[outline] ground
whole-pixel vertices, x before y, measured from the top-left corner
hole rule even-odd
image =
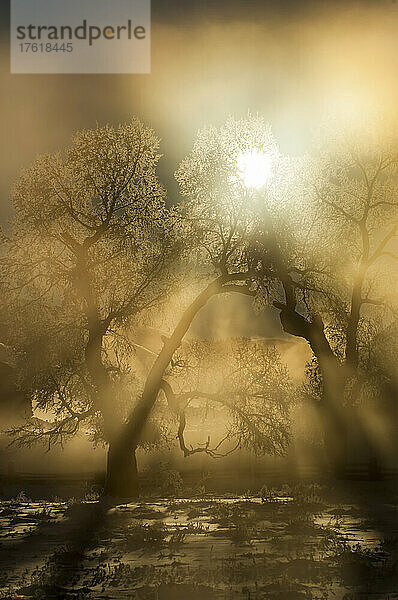
[[[84,501],[53,499],[31,502],[23,493],[0,504],[1,539],[0,554],[1,569],[0,598],[100,600],[303,600],[307,599],[362,600],[398,600],[398,491],[395,481],[381,482],[292,482],[263,486],[259,492],[238,497],[212,495],[201,491],[188,497],[163,498],[147,497],[138,502],[111,504],[88,494]]]

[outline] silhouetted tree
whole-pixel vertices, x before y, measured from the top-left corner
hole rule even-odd
[[[267,305],[278,308],[283,331],[307,340],[316,358],[315,368],[320,372],[319,389],[327,451],[334,468],[339,471],[345,463],[345,429],[344,406],[366,396],[372,383],[369,375],[369,356],[376,336],[396,319],[396,292],[388,275],[396,261],[394,238],[398,230],[397,207],[397,158],[395,141],[379,132],[379,142],[367,132],[361,139],[349,136],[344,132],[324,139],[311,155],[300,159],[283,157],[278,150],[269,129],[260,118],[249,117],[239,121],[230,119],[223,127],[200,131],[192,152],[183,164],[182,189],[192,200],[203,222],[203,245],[215,263],[219,260],[212,247],[214,239],[231,240],[220,225],[234,207],[234,252],[225,254],[237,270],[247,273],[245,292],[254,297],[257,308]],[[267,174],[262,185],[257,188],[239,171],[240,157],[249,156],[265,155]]]
[[[156,178],[158,141],[151,130],[135,119],[131,124],[114,129],[108,126],[78,133],[64,155],[42,157],[22,175],[14,190],[15,217],[11,235],[4,240],[3,283],[5,313],[10,324],[8,342],[16,350],[19,360],[21,385],[32,397],[36,408],[53,415],[54,419],[46,423],[36,417],[14,431],[20,444],[28,444],[45,439],[50,446],[76,433],[82,423],[92,428],[96,439],[104,440],[108,447],[107,493],[119,496],[133,496],[138,490],[135,449],[146,441],[145,430],[161,390],[165,391],[170,404],[171,395],[167,375],[174,356],[197,313],[213,296],[229,292],[249,293],[238,228],[242,223],[239,204],[230,208],[215,206],[219,227],[215,239],[200,215],[201,207],[188,200],[178,211],[165,209],[163,191]],[[179,295],[179,308],[174,302],[168,312],[170,336],[163,336],[163,345],[143,378],[142,391],[132,360],[134,344],[127,331],[131,325],[156,320],[159,312],[166,309],[168,294],[178,294],[177,280],[185,270],[191,275],[190,285]],[[281,415],[280,429],[271,430],[268,418],[260,416],[260,408],[254,413],[254,398],[247,396],[239,411],[230,389],[230,413],[241,419],[241,430],[249,433],[240,440],[255,448],[279,453],[286,444],[286,425]],[[218,388],[212,401],[228,405],[225,393]],[[267,397],[259,387],[256,400],[266,409]],[[262,355],[261,369],[270,364],[269,356]],[[211,254],[206,247],[209,235],[211,239]]]
[[[212,457],[218,458],[243,448],[260,455],[284,455],[289,442],[289,412],[294,395],[287,368],[281,361],[280,355],[274,346],[269,346],[262,340],[233,339],[215,342],[203,340],[188,342],[178,353],[162,382],[162,387],[170,407],[178,418],[178,437],[180,449],[186,457],[198,453],[205,453]],[[194,432],[202,422],[201,430],[206,420],[208,431],[207,440],[199,445],[187,444],[185,432],[188,423]]]
[[[284,299],[273,304],[281,309],[281,322],[286,332],[306,338],[315,354],[321,377],[321,396],[324,408],[325,437],[329,455],[337,472],[344,471],[346,460],[347,414],[344,407],[372,400],[381,394],[381,380],[375,376],[376,360],[374,353],[378,337],[396,321],[397,283],[389,276],[398,257],[394,240],[398,230],[398,206],[397,199],[398,171],[396,142],[384,130],[372,136],[369,129],[361,134],[345,131],[333,136],[326,135],[308,163],[300,184],[301,205],[305,207],[305,216],[291,236],[290,246],[293,252],[285,256],[278,271],[284,290]]]
[[[133,317],[145,321],[152,309],[160,307],[172,287],[179,244],[172,228],[173,215],[164,206],[165,193],[156,176],[159,141],[150,129],[135,119],[131,123],[115,128],[107,126],[77,133],[65,152],[39,157],[31,167],[23,172],[13,191],[14,216],[10,236],[4,238],[3,271],[4,315],[9,322],[7,343],[15,349],[18,358],[21,388],[30,393],[36,408],[53,413],[54,420],[48,428],[35,419],[19,430],[19,441],[24,444],[42,437],[50,444],[60,442],[78,430],[81,423],[90,421],[108,445],[108,476],[121,479],[133,488],[136,484],[134,454],[128,451],[117,461],[112,461],[123,418],[116,401],[121,382],[130,368],[123,364],[123,352],[128,344],[122,330]]]

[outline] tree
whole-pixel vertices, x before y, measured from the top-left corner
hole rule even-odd
[[[13,431],[21,445],[45,439],[51,446],[76,433],[82,423],[94,428],[96,439],[103,439],[108,446],[107,494],[131,497],[138,489],[135,449],[144,441],[145,431],[161,390],[165,391],[169,402],[173,393],[167,379],[167,371],[195,316],[212,296],[234,292],[247,293],[247,273],[240,271],[242,259],[235,211],[241,209],[232,205],[229,212],[216,207],[220,234],[215,239],[200,216],[201,208],[188,200],[178,211],[165,209],[163,191],[156,178],[158,140],[150,130],[135,119],[131,124],[114,129],[108,126],[78,133],[64,155],[41,157],[18,181],[14,193],[15,218],[11,235],[6,239],[3,260],[5,309],[3,314],[10,323],[8,343],[17,350],[22,384],[33,399],[37,408],[52,412],[55,418],[48,426],[35,419]],[[193,274],[180,315],[171,314],[171,337],[163,337],[163,347],[151,365],[142,387],[135,381],[131,357],[134,344],[126,330],[133,323],[149,321],[175,288],[183,267]],[[241,430],[252,433],[244,438],[255,448],[279,452],[287,444],[286,424],[281,415],[280,430],[271,431],[268,421],[252,411],[255,401],[247,395],[244,410],[229,404],[230,412],[241,419]],[[225,392],[218,390],[212,401],[227,406]],[[267,402],[271,396],[261,396],[261,386],[257,391],[257,402]],[[205,250],[209,235],[212,240],[211,256]],[[179,261],[181,245],[185,248],[185,264]],[[270,364],[269,357],[263,355],[263,364]],[[192,249],[197,251],[196,261],[192,259]]]
[[[245,211],[245,198],[241,196],[244,187],[238,177],[234,177],[234,186],[226,197],[227,187],[218,188],[214,194],[209,193],[210,187],[202,191],[199,184],[200,172],[195,172],[195,158],[197,151],[205,161],[208,156],[206,166],[210,169],[206,174],[211,178],[210,171],[218,175],[217,166],[221,164],[227,169],[234,165],[241,148],[242,133],[231,119],[230,125],[236,132],[234,145],[226,146],[222,137],[216,139],[212,147],[203,145],[203,141],[211,142],[215,130],[211,129],[204,134],[199,134],[199,139],[194,146],[193,153],[194,159],[190,156],[182,162],[176,174],[184,199],[179,208],[184,230],[184,240],[189,240],[189,268],[195,272],[194,280],[188,291],[185,303],[170,329],[172,334],[163,338],[163,347],[155,359],[147,375],[142,393],[121,430],[114,459],[120,463],[120,455],[125,455],[126,448],[133,452],[139,443],[145,426],[152,412],[164,383],[167,370],[198,312],[215,296],[227,293],[253,294],[249,285],[252,278],[251,272],[247,270],[248,260],[242,240],[242,231],[250,231],[252,216]],[[268,127],[264,127],[258,134],[257,127],[262,120],[250,120],[247,124],[244,120],[240,123],[247,145],[259,136],[268,147],[274,147],[274,143]],[[112,489],[123,495],[126,490],[112,484]],[[196,254],[196,262],[192,258],[192,254]]]
[[[396,143],[379,132],[379,141],[368,132],[355,142],[346,132],[327,138],[310,155],[300,159],[283,157],[278,150],[269,129],[262,119],[250,116],[237,122],[231,119],[219,129],[212,128],[201,132],[190,156],[184,163],[180,179],[186,193],[196,198],[197,211],[204,224],[201,242],[214,263],[220,260],[218,239],[228,244],[223,255],[235,269],[247,274],[245,292],[253,296],[257,308],[267,305],[279,309],[281,326],[286,333],[306,339],[313,351],[320,377],[319,396],[323,416],[325,444],[333,468],[340,472],[345,462],[345,403],[356,403],[371,383],[369,375],[369,353],[376,337],[396,319],[396,290],[388,291],[388,273],[396,258],[394,241],[398,228],[396,192],[397,178]],[[240,157],[265,156],[268,176],[258,188],[250,184],[250,178],[239,172]],[[229,238],[228,219],[233,214],[234,233]]]
[[[268,346],[265,341],[242,339],[215,341],[198,340],[186,343],[174,361],[174,366],[168,370],[161,386],[170,407],[178,419],[178,439],[180,448],[185,457],[200,453],[204,453],[214,458],[219,458],[243,448],[260,455],[284,455],[290,439],[290,409],[294,395],[287,368],[281,361],[280,355],[274,346]],[[207,417],[208,439],[199,445],[187,444],[185,437],[187,423],[192,422],[191,430]],[[211,441],[216,436],[216,443]]]
[[[159,142],[152,130],[134,118],[131,123],[114,128],[107,126],[77,133],[65,152],[39,157],[33,165],[22,173],[13,190],[14,217],[10,235],[4,238],[4,251],[2,256],[4,309],[3,314],[8,334],[7,342],[17,352],[21,388],[30,394],[37,408],[53,413],[54,420],[49,428],[35,420],[19,428],[19,443],[28,443],[38,438],[47,439],[49,444],[60,442],[77,431],[81,423],[90,421],[108,445],[108,481],[124,479],[132,487],[136,484],[134,455],[127,452],[119,463],[112,460],[123,418],[115,400],[129,369],[123,363],[123,353],[129,344],[123,332],[130,319],[149,319],[151,310],[163,303],[173,285],[179,244],[172,226],[174,212],[166,209],[164,201],[165,193],[156,176]]]
[[[346,460],[347,412],[345,408],[380,395],[380,381],[373,376],[376,364],[373,350],[378,337],[396,321],[396,283],[387,276],[396,259],[394,239],[398,231],[397,174],[397,148],[394,140],[380,129],[376,136],[368,130],[362,133],[341,131],[339,136],[325,136],[320,146],[309,161],[301,188],[305,202],[307,223],[301,223],[291,237],[290,250],[277,270],[284,289],[284,298],[273,302],[281,311],[281,324],[287,332],[307,339],[314,353],[321,376],[320,394],[323,407],[326,446],[333,467],[338,474],[344,473]]]

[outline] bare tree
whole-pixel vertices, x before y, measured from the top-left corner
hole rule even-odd
[[[397,282],[391,277],[397,257],[395,237],[398,231],[397,174],[397,150],[394,142],[389,142],[389,135],[378,132],[379,141],[368,132],[360,137],[341,132],[339,139],[333,141],[327,137],[307,166],[307,171],[302,181],[302,193],[306,198],[306,222],[291,236],[290,247],[293,252],[285,253],[276,269],[283,287],[284,297],[273,302],[281,311],[281,324],[287,332],[307,339],[314,353],[321,376],[321,397],[324,409],[325,438],[329,456],[337,472],[344,471],[346,460],[347,417],[344,407],[354,405],[378,394],[378,382],[370,376],[371,365],[375,366],[375,360],[370,358],[378,335],[396,321]]]
[[[253,295],[257,308],[268,305],[280,310],[280,322],[285,332],[306,339],[314,354],[321,378],[320,397],[324,421],[325,441],[330,460],[338,471],[345,462],[345,427],[343,406],[363,398],[369,363],[367,359],[375,334],[396,320],[396,287],[390,276],[397,257],[395,239],[398,230],[397,199],[397,158],[395,140],[379,131],[378,138],[367,132],[360,138],[341,132],[328,137],[308,156],[298,159],[281,156],[268,128],[260,118],[249,117],[240,121],[229,120],[222,128],[202,131],[186,164],[182,186],[194,197],[205,222],[202,244],[215,263],[211,240],[226,237],[219,225],[219,211],[226,217],[235,206],[235,250],[227,259],[237,261],[234,266],[247,274],[245,294]],[[256,189],[239,171],[239,156],[260,154],[267,158],[268,177]]]
[[[220,341],[199,340],[186,343],[174,361],[174,365],[168,370],[161,386],[171,409],[178,418],[178,439],[180,448],[185,457],[200,453],[204,453],[214,458],[221,458],[243,447],[257,454],[284,455],[289,442],[289,411],[294,395],[287,368],[281,361],[280,355],[274,346],[268,346],[264,340],[233,339]],[[206,421],[208,432],[206,440],[197,445],[186,442],[186,428],[190,423],[192,432]]]
[[[148,373],[142,393],[120,433],[115,459],[120,464],[120,456],[125,455],[125,449],[134,450],[139,443],[144,428],[154,407],[165,380],[165,374],[193,321],[201,309],[215,296],[227,293],[253,294],[250,286],[252,279],[245,250],[246,231],[252,228],[252,215],[245,211],[245,202],[242,193],[244,187],[239,178],[234,177],[231,193],[226,197],[227,188],[223,185],[217,188],[215,194],[210,194],[211,188],[202,189],[201,185],[209,177],[210,184],[213,176],[220,178],[216,167],[221,164],[224,170],[221,176],[221,185],[223,175],[229,176],[242,147],[241,138],[247,145],[260,137],[267,146],[273,147],[273,140],[267,127],[257,131],[258,120],[250,120],[249,126],[242,120],[241,131],[236,128],[235,145],[228,145],[222,137],[216,139],[213,146],[209,146],[216,130],[210,130],[200,134],[191,155],[184,160],[176,174],[184,199],[179,208],[184,231],[184,239],[189,241],[190,254],[188,262],[194,273],[194,280],[188,291],[184,305],[174,318],[170,330],[170,335],[163,338],[163,347],[155,359]],[[196,169],[197,155],[204,160],[208,170],[201,175],[201,165]],[[121,495],[126,491],[114,482],[109,488]],[[235,127],[234,121],[230,121],[231,128]],[[242,131],[247,137],[242,138]]]
[[[52,412],[53,421],[48,428],[34,421],[21,427],[19,433],[20,443],[42,438],[51,443],[61,442],[79,429],[81,423],[89,421],[100,431],[109,448],[108,478],[122,476],[135,485],[133,453],[126,453],[121,464],[112,462],[113,451],[123,420],[116,401],[120,382],[129,370],[121,359],[127,343],[122,329],[134,318],[144,321],[153,309],[163,304],[173,284],[179,246],[173,227],[173,214],[164,205],[165,193],[156,176],[159,142],[151,129],[134,119],[131,123],[115,128],[107,126],[77,133],[65,153],[39,157],[33,165],[22,173],[13,190],[14,216],[10,236],[5,236],[2,261],[4,309],[3,317],[8,324],[8,344],[15,349],[19,361],[20,385],[32,396],[37,408]]]
[[[191,152],[175,173],[184,199],[176,209],[166,211],[163,191],[155,176],[158,142],[151,130],[136,121],[115,131],[108,127],[78,134],[65,156],[44,157],[22,176],[14,191],[16,215],[12,234],[5,241],[3,261],[5,309],[2,315],[13,324],[8,343],[19,352],[21,378],[40,408],[55,411],[56,418],[51,427],[19,430],[20,441],[43,438],[55,443],[76,432],[81,422],[89,423],[109,445],[107,493],[129,497],[138,491],[135,450],[143,441],[148,423],[164,393],[178,421],[178,440],[185,455],[199,450],[218,456],[220,445],[207,443],[191,450],[184,440],[188,403],[207,401],[227,409],[239,425],[233,430],[238,447],[247,437],[252,448],[275,453],[283,450],[287,442],[284,408],[265,394],[266,371],[262,369],[263,382],[255,389],[253,375],[264,363],[272,374],[271,359],[246,350],[250,367],[239,386],[204,389],[203,385],[175,391],[173,369],[181,345],[195,317],[212,297],[230,292],[252,296],[258,309],[267,304],[279,310],[283,330],[306,339],[312,348],[320,374],[326,444],[336,464],[342,461],[342,404],[361,394],[365,363],[376,311],[382,311],[384,325],[395,318],[393,301],[380,294],[383,266],[396,259],[391,244],[397,231],[394,194],[396,162],[392,152],[366,155],[365,163],[353,150],[338,153],[330,144],[316,156],[298,161],[281,156],[269,128],[260,118],[250,116],[237,122],[231,118],[223,127],[200,132]],[[162,336],[162,348],[149,363],[141,385],[136,383],[132,357],[133,342],[125,327],[156,318],[162,306],[165,314],[163,322],[169,334]],[[267,157],[267,177],[258,189],[241,172],[242,159],[255,151]],[[342,240],[349,240],[349,252],[341,253]],[[172,293],[179,302],[164,302]]]
[[[77,432],[82,423],[92,428],[96,437],[108,444],[108,469],[106,491],[112,495],[129,496],[137,493],[136,447],[143,442],[147,424],[161,389],[165,388],[167,370],[195,316],[212,296],[232,292],[249,293],[238,228],[242,223],[239,204],[217,212],[216,235],[202,219],[201,210],[190,198],[176,211],[165,210],[163,190],[156,179],[158,141],[151,130],[135,119],[131,124],[114,129],[107,127],[81,132],[74,137],[71,147],[62,155],[41,157],[31,168],[23,173],[14,190],[15,217],[11,235],[4,238],[3,270],[4,316],[9,322],[7,342],[16,350],[19,360],[21,384],[33,398],[36,408],[46,411],[54,418],[47,425],[35,418],[14,431],[21,445],[45,439],[48,444],[59,443]],[[184,269],[192,274],[191,285],[185,290],[182,311],[170,310],[170,336],[163,337],[163,347],[151,365],[142,388],[135,384],[131,358],[134,345],[125,330],[133,322],[145,322],[164,305],[168,295],[176,286],[176,279]],[[121,410],[126,394],[134,397],[125,411]],[[185,249],[183,265],[178,259],[182,245]]]

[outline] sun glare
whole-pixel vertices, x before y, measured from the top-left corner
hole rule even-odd
[[[238,157],[237,163],[240,176],[246,187],[259,189],[267,183],[271,177],[272,173],[272,166],[271,157],[267,154],[253,150],[253,151],[241,153]]]

